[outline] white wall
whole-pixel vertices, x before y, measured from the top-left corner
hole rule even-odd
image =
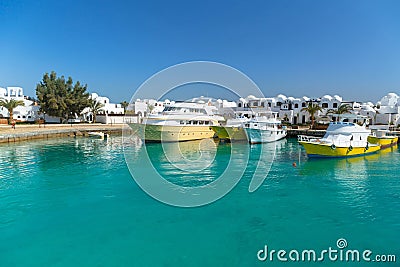
[[[116,115],[111,116],[105,115],[97,115],[96,118],[96,122],[106,124],[114,124],[133,123],[137,123],[138,117],[139,116],[134,116]]]

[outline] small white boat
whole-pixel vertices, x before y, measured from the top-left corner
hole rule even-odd
[[[88,136],[91,137],[95,138],[106,139],[108,138],[108,134],[106,134],[103,132],[88,132]]]
[[[273,142],[281,139],[286,137],[287,133],[286,127],[281,125],[281,121],[277,119],[277,112],[267,112],[269,113],[260,114],[253,119],[245,123],[244,128],[246,132],[248,140],[251,144],[260,143]]]

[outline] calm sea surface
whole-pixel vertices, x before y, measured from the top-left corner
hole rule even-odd
[[[250,160],[242,160],[243,164],[247,164],[245,175],[231,192],[217,202],[198,208],[179,208],[160,203],[143,192],[132,178],[125,161],[121,137],[112,137],[106,141],[87,139],[59,139],[21,143],[0,146],[0,266],[361,266],[398,266],[400,261],[400,152],[397,147],[371,156],[346,159],[308,159],[295,140],[290,139],[277,142],[276,155],[267,179],[257,191],[249,193],[248,189],[253,170],[257,164],[257,147],[251,146]],[[337,249],[336,241],[341,237],[347,240],[347,249],[370,250],[375,254],[396,254],[397,263],[333,262],[326,258],[324,262],[315,263],[267,261],[261,262],[257,260],[257,252],[267,244],[269,249],[299,250],[312,249],[319,251],[330,247]],[[193,173],[183,179],[179,168],[171,168],[159,144],[146,145],[156,168],[174,183],[186,186],[207,184],[224,171],[229,160],[230,144],[225,144],[210,152],[215,158],[212,164],[199,173]],[[124,145],[134,153],[146,148],[138,142]],[[183,151],[187,158],[200,157],[189,149],[193,143],[187,142]],[[170,160],[178,166],[184,163],[177,157]],[[245,150],[247,144],[239,144]],[[243,155],[239,154],[235,155],[238,160]],[[297,161],[297,168],[291,165]]]

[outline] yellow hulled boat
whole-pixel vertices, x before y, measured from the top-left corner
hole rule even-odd
[[[308,156],[313,157],[345,157],[365,155],[379,151],[381,148],[380,144],[375,144],[368,142],[368,137],[372,132],[366,128],[365,125],[361,126],[357,124],[348,122],[334,122],[330,124],[324,137],[319,138],[301,135],[298,136],[298,141],[304,148]]]
[[[382,149],[390,147],[397,145],[398,141],[398,137],[397,136],[393,136],[387,135],[387,132],[389,131],[383,130],[377,130],[372,132],[372,135],[368,136],[368,142],[375,144],[379,144],[381,146],[381,150]]]
[[[214,132],[211,127],[219,125],[219,122],[224,120],[224,118],[220,116],[214,115],[213,110],[217,108],[202,103],[182,102],[165,107],[163,113],[150,115],[141,123],[132,123],[128,125],[137,132],[140,138],[146,142],[174,142],[196,140],[210,138],[214,137]]]
[[[138,133],[142,140],[149,142],[174,142],[196,140],[208,138],[212,138],[214,136],[214,132],[211,128],[208,123],[202,126],[187,125],[179,126],[163,125],[143,124],[129,125],[133,128],[138,129]],[[204,124],[207,123],[203,121]]]
[[[218,138],[226,140],[235,141],[248,141],[247,136],[242,126],[211,126],[211,127],[216,134],[217,134]]]

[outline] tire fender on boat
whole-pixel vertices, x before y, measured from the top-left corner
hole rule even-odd
[[[368,151],[369,149],[369,145],[367,144],[365,148],[365,151]]]
[[[332,151],[333,150],[337,149],[336,148],[336,147],[333,143],[331,146]]]
[[[350,151],[354,150],[352,149],[354,148],[350,145],[348,149]]]

